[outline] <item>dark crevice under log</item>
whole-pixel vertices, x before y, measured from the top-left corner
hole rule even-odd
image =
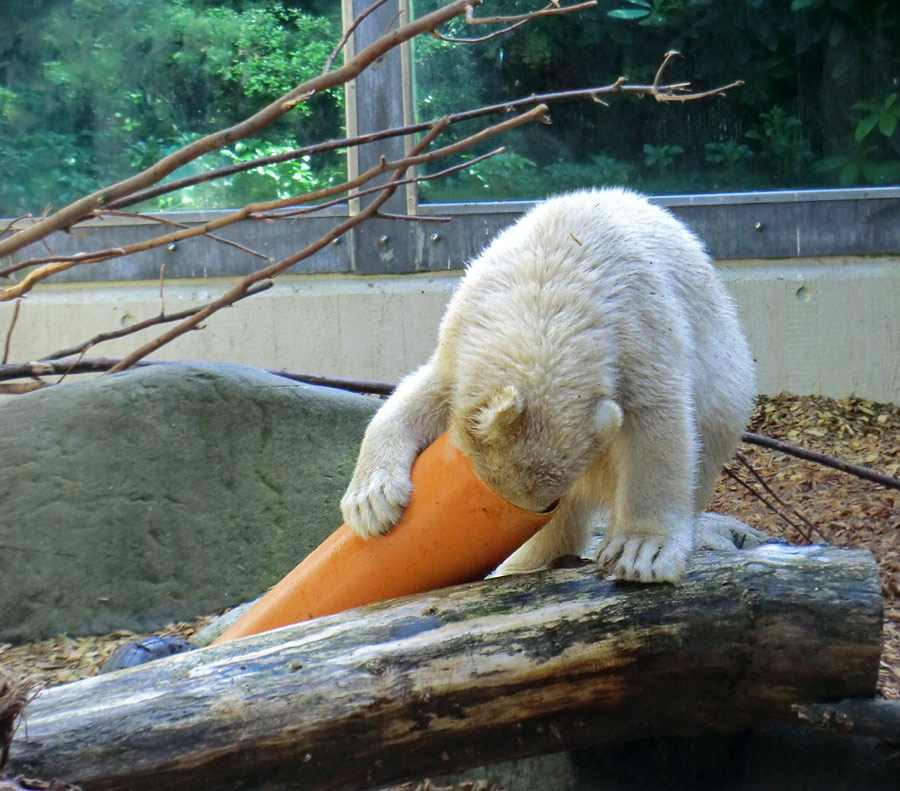
[[[368,607],[44,691],[30,706],[11,748],[11,771],[78,782],[86,789],[357,789],[458,770],[495,761],[659,735],[691,735],[711,729],[725,731],[796,722],[792,705],[874,695],[882,638],[882,605],[875,564],[868,552],[766,545],[750,550],[696,554],[682,586],[617,583],[603,578],[591,564],[493,580]]]
[[[851,699],[829,704],[801,704],[794,707],[799,717],[818,729],[831,732],[876,738],[900,748],[900,700]]]

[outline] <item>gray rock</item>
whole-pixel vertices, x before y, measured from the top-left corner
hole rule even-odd
[[[174,619],[187,619],[256,597],[283,576],[340,523],[339,499],[351,474],[364,429],[380,402],[376,399],[292,382],[250,367],[227,364],[172,364],[62,385],[7,400],[0,407],[0,641],[27,641],[58,633],[89,634],[119,629],[152,630]]]

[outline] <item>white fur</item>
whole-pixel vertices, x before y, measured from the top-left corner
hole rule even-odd
[[[678,581],[694,542],[694,523],[711,493],[721,465],[732,454],[751,409],[755,389],[752,360],[732,303],[699,241],[670,214],[625,189],[580,191],[542,202],[496,239],[469,267],[442,320],[438,346],[430,361],[406,378],[374,418],[364,437],[355,473],[341,504],[345,519],[354,531],[366,537],[387,532],[402,514],[411,493],[410,469],[417,454],[447,428],[486,482],[507,499],[536,512],[559,500],[559,510],[549,524],[501,567],[500,572],[529,570],[545,565],[560,555],[582,551],[588,540],[591,515],[600,506],[611,510],[610,527],[597,560],[620,579]]]

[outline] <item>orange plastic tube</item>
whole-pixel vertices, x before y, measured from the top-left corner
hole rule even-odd
[[[412,469],[413,496],[402,518],[388,535],[365,539],[354,535],[345,523],[268,592],[214,642],[220,643],[370,603],[483,578],[550,520],[553,511],[538,514],[518,508],[495,493],[478,476],[469,460],[451,443],[446,432],[420,454]]]

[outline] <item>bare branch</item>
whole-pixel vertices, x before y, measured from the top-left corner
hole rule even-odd
[[[658,89],[660,84],[663,73],[670,61],[675,57],[680,57],[681,53],[676,50],[670,50],[665,53],[664,58],[657,71],[653,83],[654,89]]]
[[[66,260],[49,263],[29,273],[21,282],[0,290],[0,301],[10,300],[26,293],[37,283],[53,275],[78,265],[144,251],[204,234],[247,218],[252,215],[292,206],[305,204],[359,187],[378,176],[398,169],[402,172],[409,168],[457,153],[490,137],[534,120],[546,121],[547,106],[542,104],[508,121],[489,127],[458,142],[424,154],[408,157],[395,162],[381,162],[356,178],[343,183],[294,197],[252,204],[212,221],[145,241],[95,254],[79,254]],[[432,128],[445,128],[448,124],[447,119],[440,119]]]
[[[585,9],[597,5],[596,0],[566,7],[559,7],[557,0],[553,0],[550,4],[539,10],[509,17],[488,17],[476,18],[471,8],[466,11],[466,23],[471,24],[488,24],[513,23],[505,27],[480,37],[460,38],[444,35],[435,30],[431,31],[432,36],[442,41],[453,43],[471,44],[483,42],[504,35],[541,16],[568,13]]]
[[[338,43],[330,54],[323,69],[322,74],[329,73],[334,61],[346,45],[351,35],[358,27],[360,23],[372,13],[384,4],[388,0],[375,0],[369,7],[356,17],[352,23],[347,27]]]
[[[552,0],[547,6],[539,10],[512,16],[474,17],[474,3],[466,10],[465,19],[468,24],[505,24],[525,21],[544,16],[564,14],[585,9],[597,5],[596,0],[589,0],[573,6],[560,6],[557,0]]]
[[[795,522],[776,506],[769,501],[752,486],[741,478],[732,470],[727,466],[722,470],[727,476],[736,482],[761,502],[785,522],[796,530],[810,544],[814,543],[811,535],[807,534],[799,524]]]
[[[346,203],[352,200],[380,191],[381,186],[355,191],[352,195],[348,195],[310,207],[289,211],[267,214],[251,215],[250,219],[263,220],[277,220],[290,219],[314,213],[323,209]],[[396,186],[403,186],[409,184],[414,184],[443,177],[452,173],[468,169],[473,165],[504,152],[506,147],[501,147],[492,151],[435,173],[418,175],[400,180]]]
[[[747,469],[759,484],[779,505],[788,510],[802,522],[807,527],[810,536],[814,533],[819,535],[825,544],[830,543],[817,526],[794,508],[786,503],[770,486],[767,482],[744,456],[738,453],[736,456],[737,460]]]
[[[141,242],[129,246],[112,248],[91,252],[83,252],[68,256],[55,255],[19,261],[0,270],[0,277],[9,275],[31,266],[42,266],[55,263],[77,265],[99,263],[114,258],[121,257],[179,241],[170,237],[163,237],[160,239]],[[168,219],[140,213],[103,211],[96,212],[95,216],[111,215],[144,219],[180,229],[191,229],[192,226]],[[271,257],[258,252],[238,243],[210,233],[192,234],[193,235],[202,235],[218,243],[231,247],[247,254],[271,262]],[[67,266],[62,269],[71,268]]]
[[[74,346],[54,352],[41,358],[40,362],[57,360],[74,355],[80,354],[103,342],[128,336],[153,326],[180,321],[190,317],[202,310],[204,306],[199,306],[179,312],[167,314],[162,310],[159,315],[134,324],[122,329],[97,334],[88,340]],[[269,280],[260,282],[249,288],[245,294],[235,300],[246,298],[267,290],[275,284]]]
[[[749,432],[745,432],[742,437],[742,441],[784,453],[838,470],[892,489],[900,490],[900,480],[859,465],[852,464],[830,456],[786,443],[770,437]]]
[[[110,374],[126,369],[139,360],[198,325],[206,318],[245,294],[249,287],[260,280],[272,278],[297,262],[313,254],[352,228],[374,215],[396,190],[396,183],[410,166],[410,161],[415,159],[447,126],[446,120],[437,123],[413,148],[410,156],[388,168],[386,164],[378,166],[395,171],[379,195],[357,214],[342,223],[299,252],[242,279],[240,283],[222,297],[210,303],[196,314],[147,344],[132,352],[111,369]],[[529,114],[525,114],[519,118],[524,118]]]
[[[398,45],[434,28],[465,12],[468,7],[481,4],[481,0],[456,0],[441,8],[413,21],[382,37],[358,53],[342,67],[309,80],[280,97],[250,117],[228,128],[206,136],[165,157],[149,168],[116,184],[101,189],[72,203],[32,226],[21,230],[5,240],[0,239],[0,257],[6,256],[56,231],[67,228],[116,200],[158,182],[170,173],[200,156],[247,137],[282,116],[302,99],[350,81],[380,57]]]
[[[12,334],[18,318],[21,306],[21,299],[15,301],[15,304],[11,320],[5,337],[4,350],[2,361],[4,365],[7,363],[10,349]]]
[[[413,215],[403,215],[379,212],[374,215],[376,218],[389,220],[410,222],[419,223],[447,223],[452,222],[452,218],[448,217]]]
[[[395,137],[415,134],[427,130],[433,124],[432,120],[353,137],[328,141],[305,147],[257,158],[155,186],[109,204],[109,208],[119,209],[185,188],[266,165],[279,163],[307,156],[348,148]],[[506,113],[539,103],[589,100],[608,106],[599,96],[608,94],[647,95],[656,96],[659,101],[683,101],[710,96],[720,96],[726,91],[744,84],[739,81],[704,92],[689,94],[680,94],[690,83],[677,83],[670,85],[628,85],[626,78],[620,77],[612,84],[591,88],[557,92],[531,96],[448,115],[449,124],[455,124],[499,113]]]

